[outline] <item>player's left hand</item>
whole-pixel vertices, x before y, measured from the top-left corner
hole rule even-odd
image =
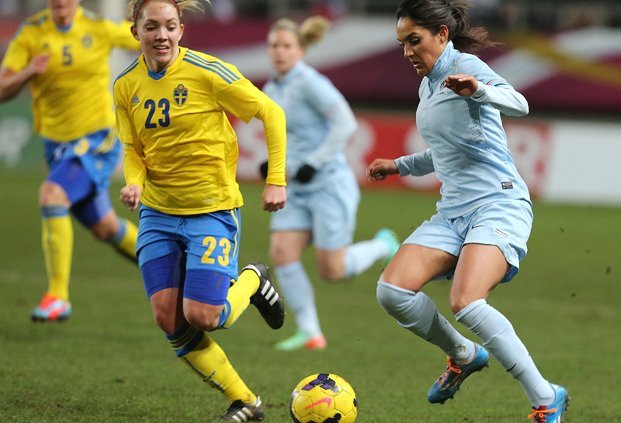
[[[472,95],[476,91],[478,87],[478,82],[473,76],[465,74],[457,74],[455,75],[450,75],[446,78],[444,82],[446,87],[450,89],[457,94],[461,96],[468,97]]]
[[[133,211],[138,207],[140,198],[142,192],[142,188],[135,184],[131,184],[122,188],[120,192],[120,200],[128,209]]]
[[[311,181],[315,175],[318,170],[309,164],[305,164],[299,168],[296,174],[294,179],[303,184],[307,183]]]
[[[279,186],[270,184],[266,184],[264,189],[262,198],[263,200],[263,209],[266,211],[273,212],[281,209],[285,207],[286,201],[286,188],[283,186]]]

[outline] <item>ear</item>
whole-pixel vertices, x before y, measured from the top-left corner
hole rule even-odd
[[[180,32],[179,39],[180,41],[182,37],[184,32],[184,24],[182,23],[181,22],[179,26]]]
[[[445,25],[440,25],[438,32],[439,37],[442,42],[447,42],[449,39],[449,31],[447,26]]]
[[[136,26],[134,25],[133,24],[130,28],[132,34],[135,39],[139,41],[137,30]]]

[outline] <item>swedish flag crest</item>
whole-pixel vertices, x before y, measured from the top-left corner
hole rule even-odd
[[[173,95],[174,100],[178,106],[183,106],[187,99],[188,95],[188,90],[183,84],[179,84],[174,90]]]

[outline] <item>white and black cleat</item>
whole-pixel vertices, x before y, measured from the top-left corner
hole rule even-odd
[[[271,276],[267,265],[255,262],[249,264],[242,269],[242,272],[246,270],[253,270],[259,277],[259,286],[256,292],[251,296],[250,301],[258,310],[263,318],[272,329],[278,329],[282,327],[284,323],[285,313],[284,302],[283,298],[277,291],[270,280]]]

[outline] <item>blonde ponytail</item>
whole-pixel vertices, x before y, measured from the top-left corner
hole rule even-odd
[[[305,49],[312,45],[321,41],[330,25],[330,21],[321,16],[312,16],[303,21],[301,25],[299,25],[291,19],[285,18],[280,19],[273,24],[270,30],[270,32],[278,30],[286,30],[294,33],[296,36],[301,47]]]

